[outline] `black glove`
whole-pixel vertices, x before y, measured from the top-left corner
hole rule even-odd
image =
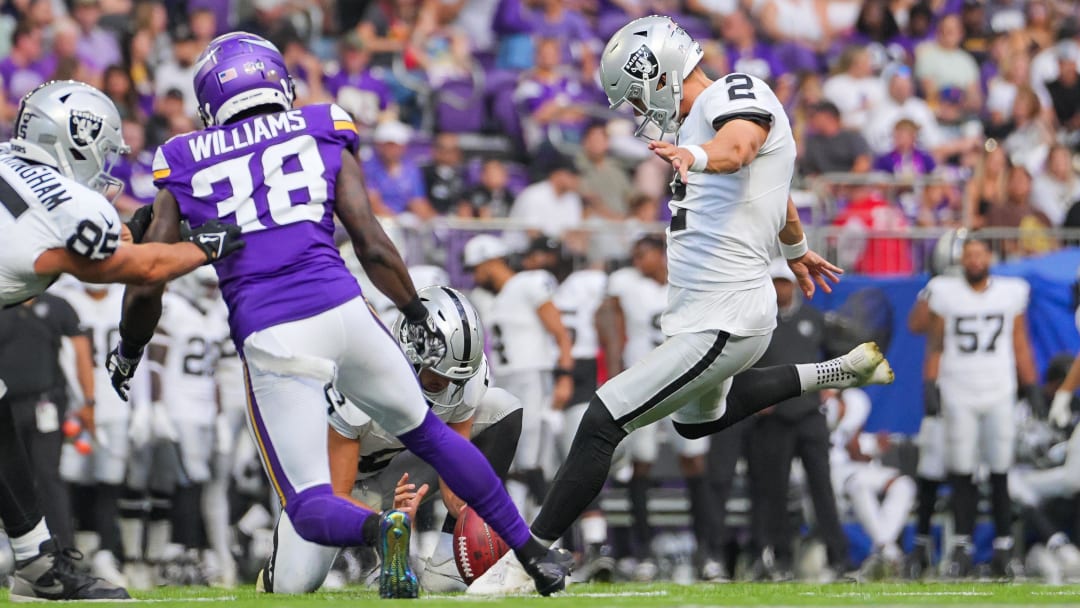
[[[430,367],[436,364],[445,356],[447,348],[445,338],[418,297],[401,309],[405,320],[400,329],[398,338],[400,342],[406,346],[406,355],[414,365],[422,367]]]
[[[201,226],[192,230],[188,240],[201,248],[207,257],[207,263],[213,263],[244,247],[246,243],[240,238],[241,232],[241,227],[231,224],[227,224],[215,219],[207,222]]]
[[[114,389],[123,400],[127,402],[131,379],[135,373],[143,352],[142,348],[137,349],[137,354],[131,356],[126,350],[121,342],[109,353],[106,363],[106,369],[110,376],[111,383]]]
[[[1042,392],[1039,386],[1035,384],[1029,384],[1021,387],[1020,391],[1022,398],[1026,400],[1029,408],[1033,416],[1040,419],[1043,419],[1047,416],[1048,410],[1046,402]]]
[[[924,381],[924,417],[936,417],[940,415],[941,411],[941,402],[939,386],[933,381]]]
[[[141,243],[150,224],[153,218],[153,204],[140,207],[126,224],[131,234],[134,243]]]

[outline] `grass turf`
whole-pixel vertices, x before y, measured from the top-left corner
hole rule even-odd
[[[752,606],[947,605],[1080,605],[1080,586],[1053,587],[1034,584],[1007,584],[975,583],[959,584],[929,583],[925,584],[893,583],[812,585],[798,584],[738,584],[701,584],[690,586],[661,584],[575,585],[570,592],[553,598],[523,597],[492,599],[445,595],[423,595],[420,601],[424,608],[458,608],[469,605],[522,607],[557,606],[580,608],[690,608],[696,606]],[[137,599],[162,607],[199,605],[205,603],[227,602],[231,608],[253,608],[266,606],[335,608],[339,606],[353,608],[381,603],[376,591],[358,588],[300,596],[257,595],[251,586],[232,590],[197,588],[168,588],[136,593]],[[7,600],[5,591],[0,594],[0,603]],[[109,604],[95,603],[95,607]]]

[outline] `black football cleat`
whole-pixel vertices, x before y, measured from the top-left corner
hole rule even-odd
[[[130,596],[125,589],[113,585],[99,578],[91,576],[80,571],[73,562],[82,559],[82,554],[72,549],[60,550],[54,538],[40,544],[39,555],[29,559],[16,562],[16,569],[12,579],[10,601],[16,602],[91,600],[131,600]]]
[[[544,556],[530,559],[522,563],[524,570],[534,581],[537,592],[543,596],[547,596],[564,590],[567,577],[573,569],[574,559],[572,555],[564,549],[549,549]]]

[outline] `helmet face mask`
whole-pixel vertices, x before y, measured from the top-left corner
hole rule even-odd
[[[15,123],[15,134],[11,141],[12,153],[24,159],[54,167],[62,174],[102,194],[112,201],[123,191],[123,183],[110,174],[122,156],[130,151],[122,136],[121,119],[114,103],[101,92],[84,83],[69,80],[47,82],[25,96],[21,101]]]
[[[419,290],[418,296],[427,309],[431,318],[446,340],[447,347],[445,356],[435,364],[418,370],[422,373],[430,373],[449,381],[439,393],[433,393],[424,388],[425,397],[436,406],[453,407],[461,403],[464,396],[465,385],[480,372],[483,366],[484,330],[477,311],[463,294],[449,287],[431,286]],[[394,327],[392,334],[400,337],[404,319],[399,318]],[[402,343],[402,348],[409,349],[410,345]]]
[[[652,125],[659,130],[660,136],[676,132],[680,124],[683,80],[700,62],[702,55],[701,46],[670,18],[653,15],[632,21],[614,34],[601,55],[601,81],[613,110],[629,103],[642,119],[634,135],[641,138]]]

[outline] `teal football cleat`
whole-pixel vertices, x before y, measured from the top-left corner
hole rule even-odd
[[[380,597],[394,599],[417,598],[419,594],[419,584],[417,578],[411,569],[409,558],[411,531],[410,519],[402,511],[392,510],[384,513],[381,517],[379,551],[382,562],[379,581]]]

